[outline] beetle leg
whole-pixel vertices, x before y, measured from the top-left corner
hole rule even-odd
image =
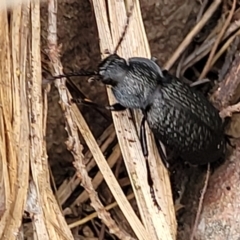
[[[154,205],[156,205],[159,211],[161,210],[161,208],[158,203],[156,199],[156,197],[154,191],[153,185],[153,181],[151,177],[151,175],[148,158],[148,153],[147,140],[146,136],[145,121],[146,121],[145,116],[142,119],[140,127],[140,141],[144,157],[145,157],[146,161],[147,173],[147,177],[148,183],[150,187],[150,191],[151,197],[153,201]]]
[[[145,120],[145,115],[142,119],[140,127],[140,141],[144,157],[147,158],[148,156],[148,150],[146,137],[145,122],[146,118]]]
[[[118,103],[114,103],[116,104],[105,106],[106,109],[112,111],[122,111],[126,110],[126,107],[125,107]]]
[[[106,109],[112,111],[121,111],[126,110],[126,108],[120,104],[118,103],[116,103],[112,105],[108,105],[106,106],[100,105],[91,101],[87,99],[77,98],[79,99],[73,98],[75,99],[71,99],[72,102],[78,104],[84,105],[86,106],[90,106],[96,108]]]
[[[72,81],[69,77],[65,77],[67,78],[66,85],[68,89],[71,93],[73,98],[75,98],[71,101],[74,102],[77,104],[81,104],[82,101],[83,103],[82,105],[91,106],[95,109],[94,110],[98,112],[103,118],[109,122],[111,121],[110,115],[109,117],[105,112],[104,112],[100,109],[95,106],[93,102],[93,105],[90,99],[89,101],[87,98],[81,90],[76,84],[74,81]],[[86,103],[87,101],[91,103],[89,104],[84,104],[85,101]]]
[[[72,97],[71,102],[79,105],[82,105],[95,108],[100,109],[98,108],[103,109],[105,108],[105,107],[93,102],[92,101],[87,99],[86,97],[85,99],[79,98],[73,98]]]
[[[169,164],[167,160],[168,160],[168,159],[161,143],[161,141],[159,141],[155,136],[155,140],[158,150],[159,154],[164,165],[168,170],[169,168]]]

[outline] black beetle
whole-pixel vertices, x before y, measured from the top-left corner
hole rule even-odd
[[[202,93],[189,86],[170,74],[166,71],[162,71],[155,61],[151,59],[136,57],[126,60],[120,57],[116,54],[111,54],[100,63],[97,72],[91,72],[83,71],[76,73],[72,73],[60,76],[55,76],[54,79],[67,76],[96,76],[103,83],[111,86],[114,95],[118,103],[107,107],[110,110],[117,111],[121,111],[127,108],[134,109],[141,109],[144,116],[141,129],[144,129],[144,122],[147,121],[150,128],[157,139],[158,139],[189,163],[201,165],[215,161],[224,156],[225,151],[226,139],[224,132],[224,124],[217,111],[214,107]],[[146,142],[143,132],[141,132],[141,141],[145,156],[147,155]],[[99,105],[80,99],[80,103],[97,107]]]
[[[224,126],[218,112],[202,93],[181,82],[175,77],[171,75],[166,71],[162,71],[155,61],[145,58],[138,58],[140,57],[131,58],[127,61],[114,53],[100,63],[98,73],[102,82],[111,86],[113,93],[118,103],[112,106],[111,110],[122,110],[126,108],[137,109],[141,109],[144,116],[150,128],[156,137],[166,145],[176,152],[185,160],[193,164],[204,164],[215,161],[224,155],[225,149],[225,143]]]

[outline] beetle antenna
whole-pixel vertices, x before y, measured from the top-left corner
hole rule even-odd
[[[60,78],[66,77],[83,76],[97,76],[99,75],[98,72],[94,71],[89,71],[81,70],[77,72],[72,72],[65,74],[55,76],[51,76],[53,77],[47,79],[47,81],[53,81]],[[123,41],[126,34],[127,30],[130,20],[131,17],[133,12],[134,4],[134,2],[130,7],[129,12],[128,10],[127,17],[126,24],[125,24],[123,32],[120,38],[114,51],[114,55],[117,52],[122,42]]]
[[[117,52],[122,42],[123,41],[126,34],[127,30],[130,20],[131,17],[133,12],[134,5],[133,3],[130,7],[130,9],[127,14],[127,18],[126,23],[124,27],[124,29],[120,38],[118,42],[114,51],[114,54]]]
[[[48,80],[53,80],[65,77],[83,76],[95,76],[99,74],[95,71],[89,71],[81,70],[77,72],[72,72],[65,74],[54,76],[53,75],[50,79],[49,77]]]

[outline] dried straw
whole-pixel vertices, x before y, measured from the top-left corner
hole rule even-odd
[[[46,122],[46,103],[43,104],[41,67],[40,46],[40,18],[39,1],[34,1],[31,5],[29,1],[24,5],[18,4],[12,11],[8,11],[12,22],[8,23],[8,17],[6,7],[1,9],[0,16],[0,32],[1,36],[0,41],[1,50],[0,71],[0,139],[1,145],[0,149],[1,163],[1,216],[0,233],[1,239],[5,239],[9,240],[19,238],[25,235],[21,227],[23,212],[24,210],[28,211],[32,220],[32,226],[31,237],[34,239],[73,239],[72,235],[63,217],[50,187],[48,169],[46,150],[44,139]]]
[[[146,166],[144,157],[143,157],[137,133],[129,112],[121,113],[114,113],[113,118],[119,142],[132,185],[138,204],[143,223],[146,229],[148,238],[155,239],[175,239],[176,235],[176,226],[175,213],[172,201],[171,190],[168,173],[162,164],[161,160],[158,155],[157,150],[149,130],[147,134],[148,138],[150,166],[155,186],[158,202],[162,209],[159,213],[153,203],[149,191],[149,186],[147,182]],[[97,22],[100,40],[100,47],[103,53],[105,49],[113,50],[123,31],[126,20],[126,8],[123,1],[109,1],[106,7],[103,1],[93,1],[94,10]],[[130,20],[128,31],[120,49],[119,54],[123,57],[127,58],[133,56],[150,57],[150,52],[142,21],[141,14],[138,1],[134,1],[133,15]],[[106,8],[108,8],[110,20],[110,30],[108,26],[107,13]],[[114,102],[111,92],[108,88],[110,102]],[[137,114],[138,120],[139,115]]]

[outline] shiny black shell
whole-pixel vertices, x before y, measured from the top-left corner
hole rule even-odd
[[[203,94],[183,83],[173,76],[166,74],[164,84],[160,83],[156,89],[152,97],[149,106],[144,111],[149,126],[157,138],[161,140],[166,145],[175,151],[185,160],[193,164],[204,164],[215,161],[224,156],[225,148],[225,139],[223,123],[218,112]]]
[[[224,156],[225,148],[225,141],[223,124],[218,112],[208,100],[201,92],[197,91],[183,83],[173,76],[166,72],[162,72],[159,66],[152,60],[144,58],[131,58],[127,61],[115,54],[111,55],[102,62],[99,67],[99,74],[103,83],[111,85],[113,93],[117,101],[123,106],[127,108],[137,108],[141,109],[146,118],[150,128],[156,137],[166,145],[179,154],[185,160],[193,164],[204,164],[215,161]]]

